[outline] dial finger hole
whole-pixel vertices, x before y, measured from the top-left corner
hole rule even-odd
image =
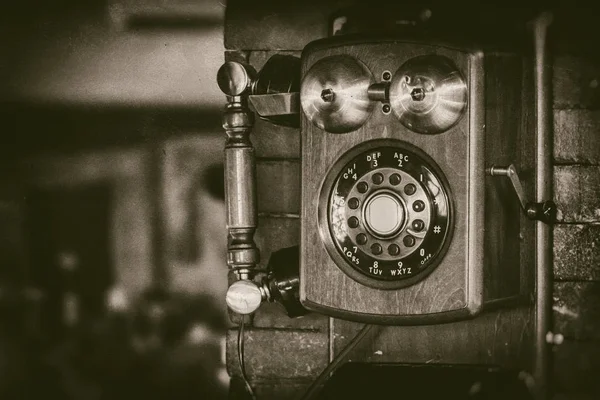
[[[425,204],[422,200],[418,200],[413,203],[412,207],[415,212],[420,212],[424,210],[425,208]]]
[[[425,224],[423,220],[417,219],[412,222],[412,229],[418,232],[422,231],[424,228]]]
[[[395,186],[399,184],[400,184],[402,179],[400,175],[396,173],[394,173],[389,177],[389,181],[391,185]]]
[[[410,183],[405,186],[404,189],[405,194],[410,195],[412,195],[416,193],[416,187],[414,184]]]
[[[379,173],[377,173],[372,176],[372,182],[377,185],[381,184],[384,180],[384,178],[383,174]]]
[[[374,243],[370,248],[371,248],[371,252],[375,255],[379,255],[381,254],[383,250],[382,246],[378,243]]]
[[[365,245],[367,242],[367,236],[363,233],[361,233],[356,236],[356,242],[360,245]]]
[[[359,182],[357,185],[357,191],[362,194],[366,193],[368,190],[368,184],[365,182]]]
[[[400,253],[400,248],[398,245],[394,244],[390,244],[388,247],[388,253],[392,256],[398,256]]]

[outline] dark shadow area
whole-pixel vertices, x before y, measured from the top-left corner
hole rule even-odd
[[[2,114],[5,128],[0,175],[0,380],[0,399],[32,399],[49,398],[61,400],[132,399],[223,399],[227,397],[228,379],[224,365],[224,337],[228,325],[222,299],[212,295],[200,286],[193,292],[183,292],[169,286],[170,260],[152,248],[156,242],[164,242],[165,228],[174,212],[166,212],[157,219],[156,207],[166,208],[161,182],[181,159],[166,154],[174,147],[191,143],[192,151],[211,155],[213,161],[197,160],[203,166],[190,183],[189,209],[192,216],[187,226],[190,251],[196,252],[189,269],[227,275],[224,256],[222,266],[199,259],[200,255],[213,251],[195,235],[196,227],[216,226],[213,217],[195,197],[207,195],[214,201],[213,209],[223,201],[223,165],[219,162],[223,149],[213,140],[204,142],[204,135],[214,137],[219,131],[220,114],[210,108],[93,106],[92,105],[5,104]]]
[[[418,398],[424,400],[431,400],[443,398],[452,399],[511,399],[528,400],[533,399],[518,371],[495,370],[489,367],[445,365],[404,365],[348,363],[334,373],[317,398],[322,399],[359,399],[372,398],[376,399],[409,398]]]

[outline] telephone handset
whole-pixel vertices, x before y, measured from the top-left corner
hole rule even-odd
[[[508,176],[514,185],[516,173],[502,173],[514,162],[527,168],[527,156],[521,146],[527,131],[527,104],[521,103],[521,94],[530,90],[522,68],[524,57],[518,52],[489,52],[457,43],[406,40],[390,37],[344,36],[314,41],[304,49],[301,60],[285,58],[288,68],[273,67],[284,59],[272,58],[258,74],[248,65],[228,62],[219,71],[218,82],[229,101],[223,124],[228,136],[226,147],[226,181],[229,239],[228,262],[240,280],[231,285],[226,301],[234,311],[244,314],[253,312],[262,301],[276,299],[271,290],[277,287],[276,266],[262,283],[252,283],[259,255],[253,237],[257,222],[253,150],[249,138],[253,115],[249,105],[263,118],[276,122],[299,120],[302,148],[302,179],[301,236],[298,279],[290,279],[286,299],[311,310],[346,319],[383,324],[428,324],[470,318],[486,307],[512,303],[531,294],[531,281],[525,283],[527,258],[520,257],[522,216],[506,193],[506,184],[493,176]],[[551,222],[555,206],[550,202],[527,205],[527,217]],[[290,84],[258,85],[260,79],[287,80]],[[502,97],[504,102],[497,105],[493,100]],[[283,89],[266,92],[271,86]],[[501,96],[506,91],[514,97]]]

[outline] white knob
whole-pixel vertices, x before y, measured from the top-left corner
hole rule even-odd
[[[381,193],[374,196],[367,202],[365,210],[365,219],[368,226],[375,234],[382,236],[390,236],[396,233],[400,228],[404,220],[404,208],[398,199],[393,195],[386,193]]]
[[[233,283],[228,289],[226,296],[226,303],[231,310],[242,315],[250,314],[257,310],[262,301],[262,294],[259,287],[253,282],[246,280],[240,280]]]

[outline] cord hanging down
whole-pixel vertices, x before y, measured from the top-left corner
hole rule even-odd
[[[245,388],[252,400],[256,400],[255,394],[250,384],[245,370],[244,349],[244,319],[242,316],[238,331],[237,345],[238,355],[238,360],[242,378],[243,379]]]
[[[366,324],[330,363],[321,373],[310,386],[302,396],[300,400],[308,400],[314,398],[321,386],[334,370],[345,360],[348,355],[356,346],[375,326],[375,325]]]
[[[318,392],[322,385],[342,362],[346,359],[348,355],[356,346],[376,325],[364,325],[356,335],[328,365],[321,373],[304,393],[300,400],[308,400],[313,399]],[[238,360],[241,373],[245,388],[252,400],[257,400],[256,396],[247,376],[245,371],[244,348],[244,329],[245,325],[242,317],[239,327],[238,332],[237,348],[238,352]]]

